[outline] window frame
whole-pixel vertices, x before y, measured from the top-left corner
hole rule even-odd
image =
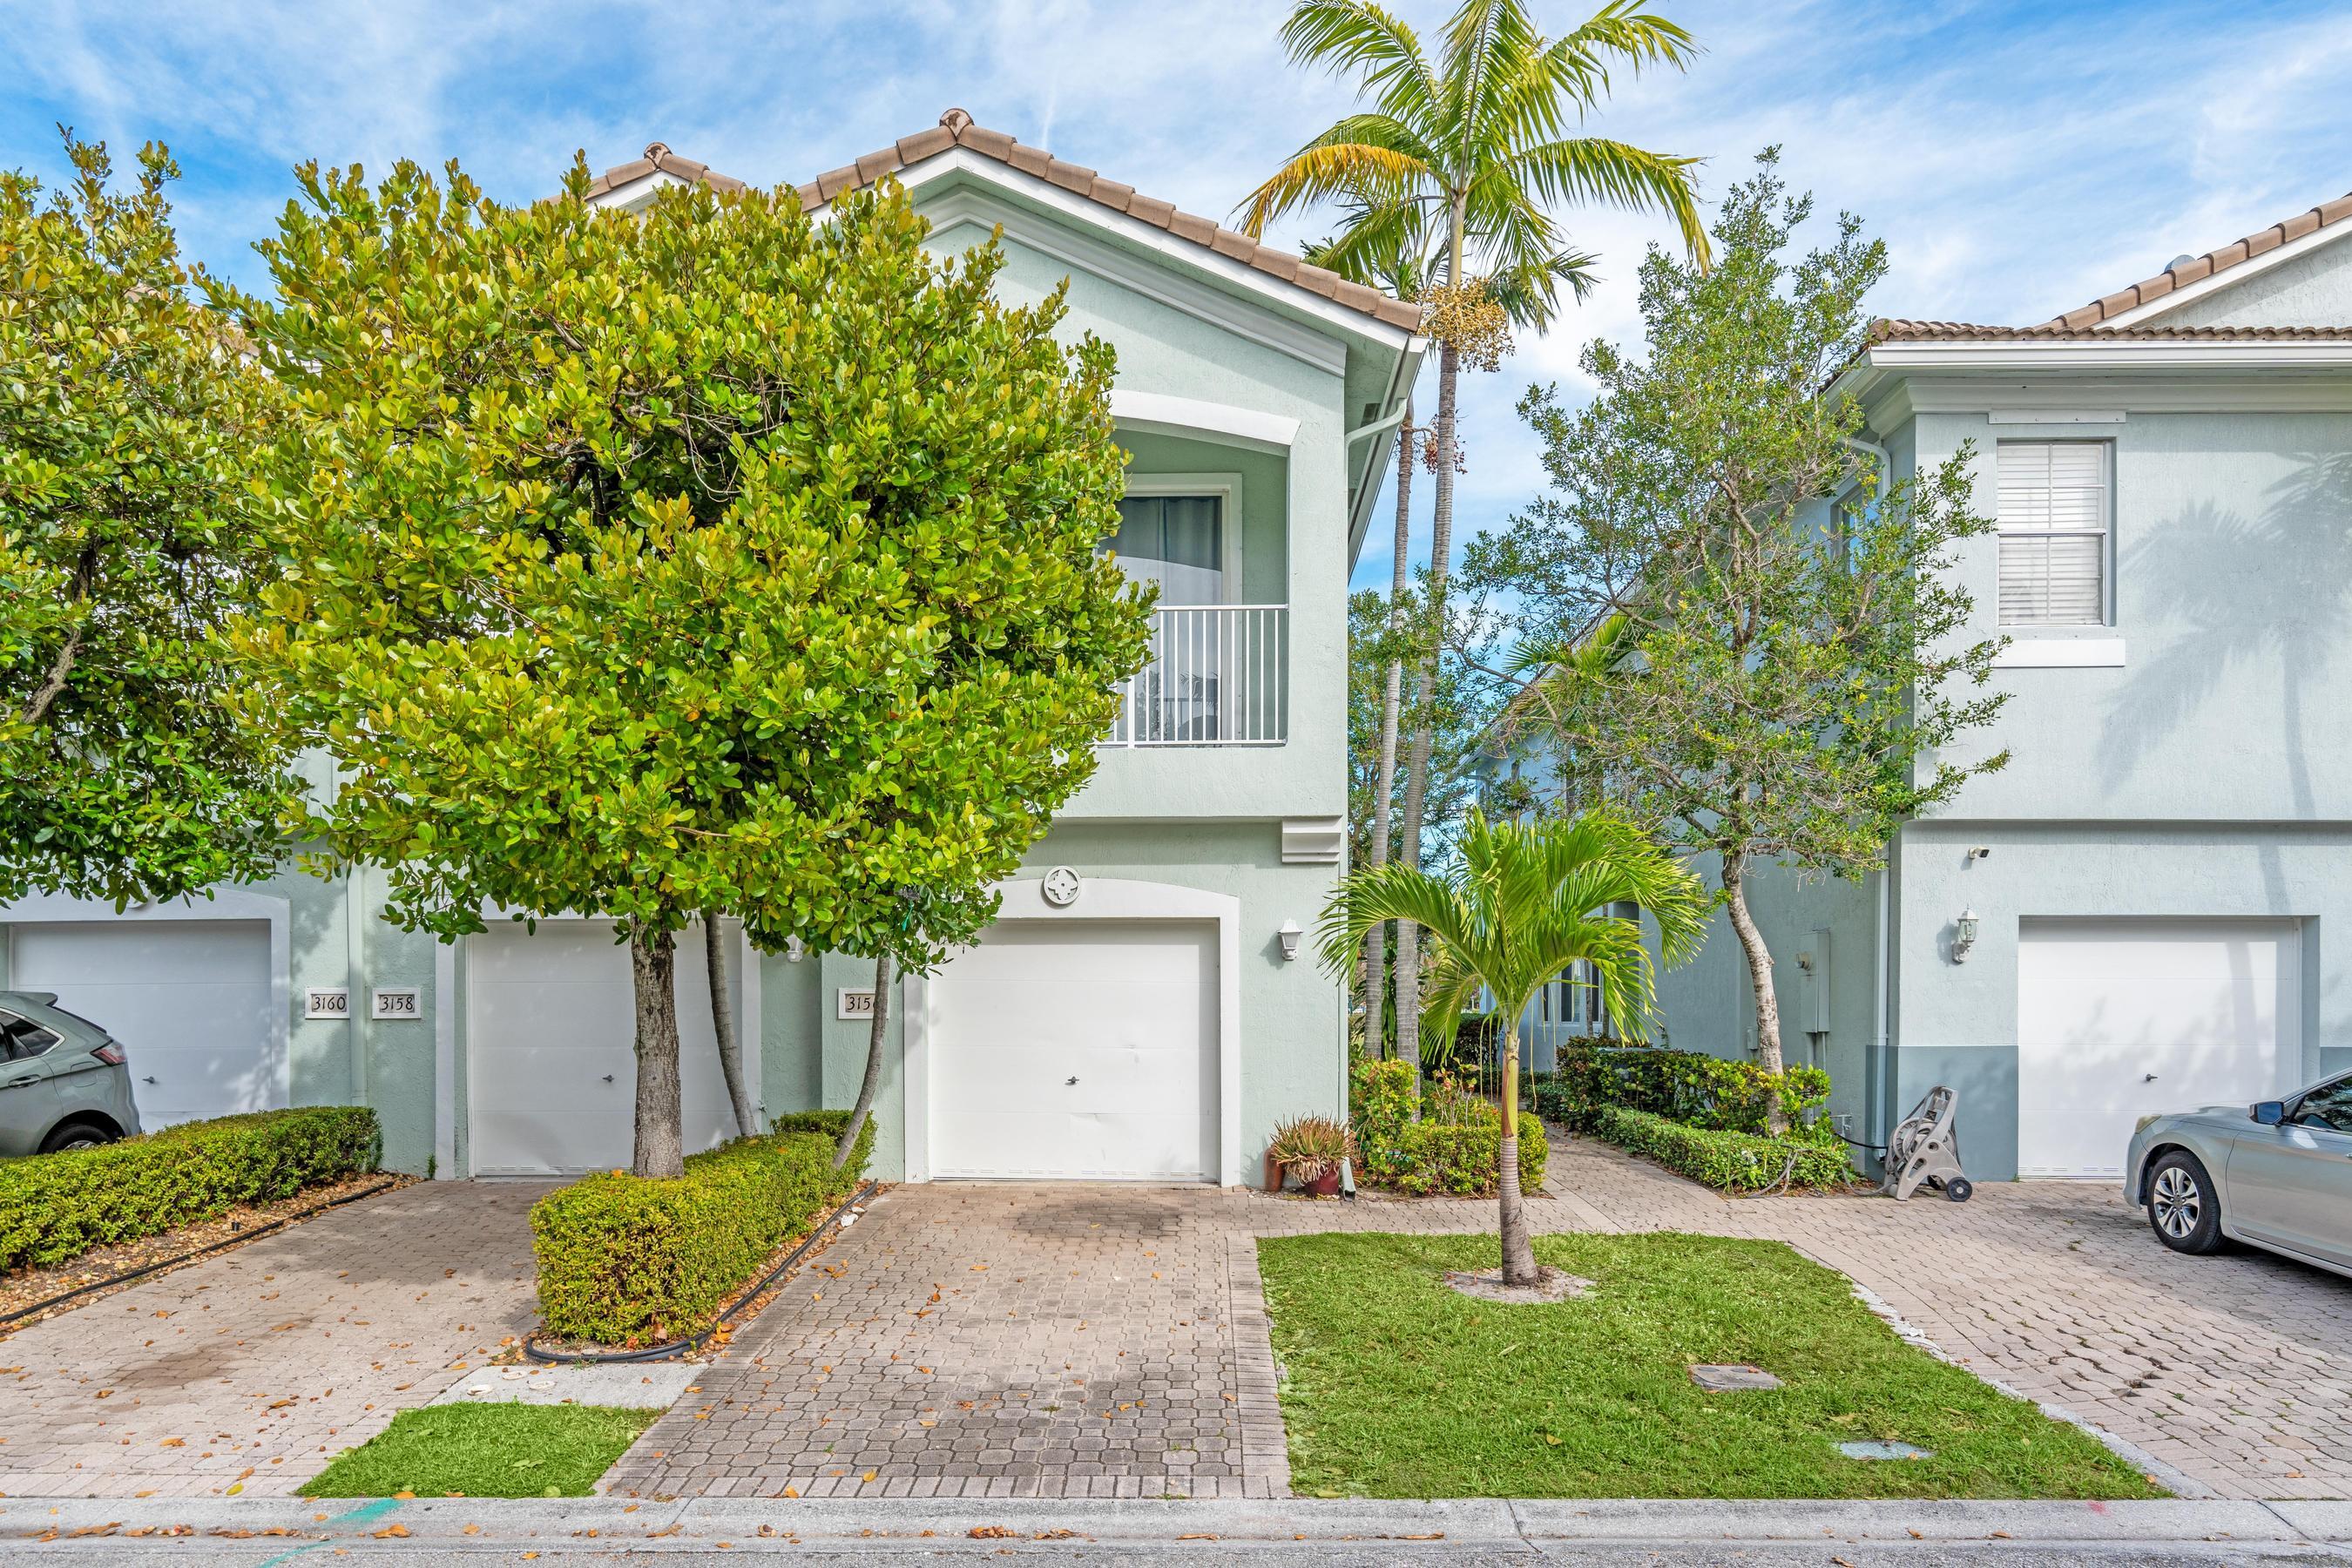
[[[2007,621],[2000,605],[2000,563],[1996,555],[1993,602],[1997,626],[2004,635],[2030,637],[2114,628],[2116,624],[2117,442],[2114,436],[2021,436],[1999,437],[1993,444],[1993,469],[1996,551],[2013,534],[2021,538],[2080,537],[2090,530],[2011,527],[2000,517],[2001,453],[2012,447],[2093,447],[2100,453],[2099,619],[2095,621]]]
[[[1128,475],[1123,495],[1129,498],[1214,498],[1220,502],[1220,605],[1239,605],[1250,602],[1243,598],[1241,534],[1243,477],[1237,472],[1179,472]]]

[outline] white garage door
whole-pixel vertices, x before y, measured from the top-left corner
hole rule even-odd
[[[1213,1180],[1217,1153],[1217,929],[1212,922],[1000,921],[975,948],[957,956],[929,984],[930,1163],[935,1177]]]
[[[129,1055],[135,1101],[144,1128],[151,1131],[177,1122],[284,1106],[285,1080],[274,1018],[267,921],[104,921],[16,924],[10,928],[9,976],[15,989],[56,992],[60,1005],[101,1026],[123,1044]]]
[[[2296,929],[2291,922],[2149,921],[2020,921],[2019,1166],[2023,1175],[2119,1176],[2128,1140],[2142,1115],[2217,1103],[2249,1103],[2290,1087],[2301,1066]]]
[[[568,1173],[627,1167],[633,1156],[635,1069],[634,988],[628,950],[615,943],[610,921],[541,921],[535,934],[516,924],[466,938],[470,1168],[475,1174]],[[695,1153],[737,1135],[717,1056],[701,929],[698,924],[677,936],[677,973],[686,1151]],[[735,1017],[741,1021],[740,962],[730,961]],[[746,1070],[758,1081],[749,1036],[738,1034],[745,1041]]]

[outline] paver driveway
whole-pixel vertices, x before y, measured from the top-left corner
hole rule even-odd
[[[504,1336],[524,1332],[535,1322],[535,1288],[526,1211],[544,1184],[425,1183],[357,1203],[0,1338],[0,1491],[17,1496],[268,1494],[290,1493],[341,1448],[379,1432],[398,1409],[426,1403]]]
[[[897,1189],[824,1255],[824,1269],[767,1310],[607,1477],[606,1489],[640,1495],[1130,1496],[1281,1495],[1287,1482],[1255,1259],[1256,1236],[1333,1229],[1444,1231],[1490,1228],[1490,1203],[1313,1205],[1232,1190],[940,1184]],[[2062,1183],[1988,1184],[1969,1205],[1858,1196],[1725,1200],[1603,1145],[1561,1138],[1533,1221],[1539,1231],[1672,1229],[1778,1238],[1857,1279],[1956,1358],[2027,1394],[2073,1409],[2223,1496],[2352,1496],[2352,1282],[2255,1254],[2189,1260],[2163,1251],[2109,1187]]]

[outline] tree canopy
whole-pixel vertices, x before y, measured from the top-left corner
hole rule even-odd
[[[595,209],[578,165],[560,197],[520,209],[489,203],[453,163],[445,182],[405,163],[380,184],[310,167],[265,253],[279,298],[245,300],[250,332],[298,416],[256,487],[256,506],[281,549],[283,574],[234,637],[259,688],[246,711],[260,725],[336,755],[343,785],[303,825],[338,856],[390,867],[391,916],[447,938],[482,928],[484,906],[611,915],[639,951],[639,1171],[669,1174],[674,1151],[647,1159],[647,1072],[675,1071],[675,1022],[651,1014],[675,932],[701,912],[735,914],[763,950],[787,940],[926,967],[989,922],[1000,881],[1090,773],[1122,679],[1143,659],[1145,602],[1097,546],[1117,528],[1122,463],[1107,405],[1113,355],[1099,341],[1059,344],[1060,294],[1028,308],[997,302],[993,247],[942,260],[924,250],[925,224],[896,187],[845,197],[820,222],[784,193],[668,189],[639,215]]]
[[[1612,801],[1687,852],[1713,854],[1751,973],[1767,1067],[1779,1070],[1778,1016],[1768,955],[1741,891],[1751,865],[1775,860],[1804,873],[1853,875],[1874,868],[1900,822],[1952,797],[1968,777],[2007,760],[1954,761],[1953,738],[1992,719],[2000,698],[1984,690],[1999,641],[1962,642],[1971,599],[1948,572],[1954,545],[1993,526],[1974,509],[1969,451],[1893,483],[1864,434],[1862,409],[1832,382],[1868,341],[1863,299],[1885,270],[1885,249],[1846,215],[1828,247],[1789,258],[1791,234],[1811,216],[1811,198],[1787,196],[1770,151],[1722,205],[1711,269],[1654,249],[1641,271],[1645,356],[1596,342],[1581,362],[1601,393],[1587,407],[1569,408],[1551,388],[1531,391],[1521,409],[1543,438],[1552,493],[1472,552],[1469,576],[1523,603],[1530,627],[1520,656],[1538,674],[1513,710],[1520,731],[1557,765],[1563,808]]]
[[[0,174],[0,905],[40,890],[105,900],[120,907],[268,874],[278,858],[277,819],[296,784],[274,740],[236,727],[223,700],[231,679],[212,637],[226,616],[249,605],[271,557],[236,520],[243,478],[264,426],[270,388],[248,372],[219,321],[190,294],[205,279],[181,262],[165,188],[178,172],[163,147],[144,147],[131,188],[113,188],[107,150],[65,137],[74,179],[49,195],[25,173]]]

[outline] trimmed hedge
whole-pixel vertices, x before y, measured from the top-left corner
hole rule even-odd
[[[849,1113],[833,1110],[776,1118],[770,1131],[687,1158],[682,1178],[646,1181],[624,1173],[594,1173],[542,1199],[531,1209],[541,1312],[547,1330],[560,1338],[614,1346],[660,1343],[691,1335],[709,1326],[730,1297],[754,1279],[773,1254],[856,1189],[873,1139],[873,1121],[869,1116],[849,1165],[835,1172],[831,1156]]]
[[[235,1205],[282,1200],[313,1185],[379,1168],[381,1135],[374,1111],[358,1107],[312,1107],[245,1114],[180,1125],[97,1147],[0,1162],[0,1271],[66,1262],[99,1247],[148,1237],[220,1216]]]
[[[1838,1187],[1856,1180],[1854,1169],[1842,1145],[1805,1133],[1778,1138],[1691,1126],[1650,1112],[1604,1105],[1594,1110],[1593,1133],[1633,1152],[1643,1155],[1692,1180],[1721,1192],[1754,1192],[1777,1185],[1786,1177],[1789,1187]]]
[[[1502,1126],[1498,1109],[1442,1081],[1422,1094],[1416,1118],[1411,1066],[1393,1059],[1358,1062],[1352,1076],[1352,1124],[1360,1157],[1360,1172],[1367,1183],[1412,1194],[1490,1195],[1498,1190]],[[1540,1187],[1549,1157],[1548,1139],[1538,1118],[1526,1114],[1519,1119],[1518,1163],[1522,1190],[1532,1193]]]
[[[1609,1106],[1649,1113],[1696,1128],[1765,1135],[1776,1100],[1792,1126],[1809,1126],[1827,1102],[1832,1084],[1827,1071],[1811,1066],[1791,1066],[1777,1076],[1751,1061],[1728,1059],[1700,1053],[1624,1044],[1590,1037],[1560,1043],[1554,1071],[1535,1080],[1532,1096],[1539,1113],[1580,1132],[1597,1130],[1599,1111]]]

